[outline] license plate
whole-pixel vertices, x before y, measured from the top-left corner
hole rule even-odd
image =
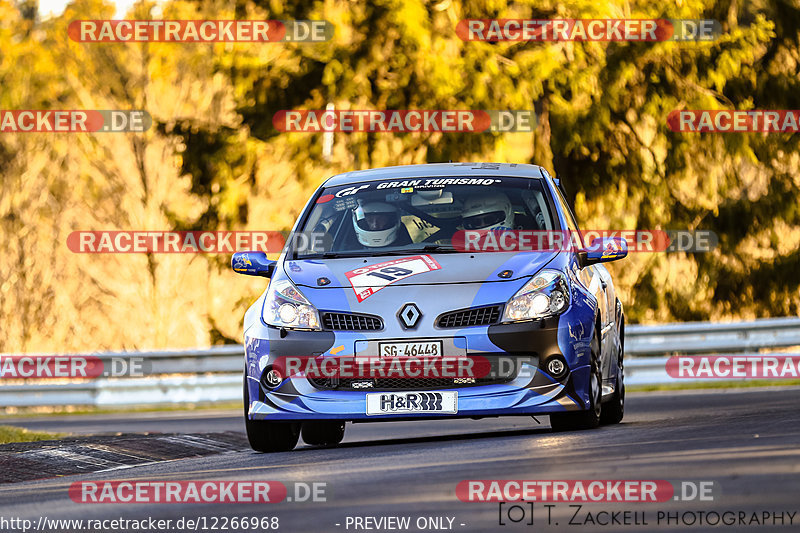
[[[450,413],[454,414],[458,412],[458,404],[457,391],[422,391],[418,392],[400,392],[368,393],[367,396],[366,415],[374,415],[431,412],[440,413]]]
[[[391,342],[384,342],[378,343],[378,347],[379,357],[441,357],[443,353],[443,341],[413,341]]]

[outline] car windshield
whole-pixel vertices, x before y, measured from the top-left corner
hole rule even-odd
[[[541,178],[482,177],[404,178],[358,183],[325,188],[320,194],[299,232],[318,237],[312,240],[318,244],[295,252],[297,258],[387,255],[428,251],[458,251],[453,245],[453,235],[462,230],[552,230],[555,225]]]

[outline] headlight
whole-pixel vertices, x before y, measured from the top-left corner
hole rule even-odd
[[[288,328],[317,330],[321,329],[317,310],[310,303],[289,280],[284,279],[271,282],[262,313],[263,321],[271,326]]]
[[[564,311],[569,306],[569,283],[566,277],[561,271],[546,269],[538,273],[521,288],[508,302],[505,308],[503,321],[522,321],[556,315]]]

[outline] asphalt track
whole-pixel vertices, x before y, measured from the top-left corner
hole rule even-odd
[[[0,485],[0,518],[70,518],[83,519],[278,516],[281,532],[384,531],[438,531],[443,529],[417,529],[416,520],[421,517],[450,517],[453,531],[628,531],[679,530],[766,531],[782,524],[785,531],[800,530],[800,388],[775,388],[646,393],[630,394],[624,423],[591,431],[552,433],[544,416],[538,425],[530,418],[385,423],[349,425],[345,442],[337,448],[315,448],[302,445],[292,452],[268,455],[240,451],[47,480]],[[659,503],[587,503],[579,509],[567,503],[554,504],[549,519],[541,501],[533,504],[533,525],[528,513],[521,522],[500,524],[499,503],[467,503],[457,500],[454,487],[464,479],[594,479],[714,482],[713,501],[670,501]],[[66,489],[76,480],[280,480],[283,484],[325,482],[327,501],[257,505],[142,504],[78,504],[70,500]],[[185,432],[242,431],[239,412],[195,412],[184,415],[170,413],[84,416],[1,420],[35,429],[76,432]],[[409,530],[347,528],[348,517],[411,517]],[[701,523],[700,513],[712,511],[747,521],[730,525]],[[624,515],[616,515],[620,523],[603,526],[596,522],[612,519],[600,511],[629,511],[626,525]],[[658,513],[678,513],[678,520],[658,520]]]

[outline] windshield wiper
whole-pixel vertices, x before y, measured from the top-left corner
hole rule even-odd
[[[302,260],[311,259],[327,259],[344,258],[348,258],[361,257],[365,255],[361,252],[324,252],[322,253],[310,254],[306,255],[298,256],[298,259]]]
[[[460,252],[451,245],[433,244],[428,244],[423,247],[421,251],[428,252]]]
[[[420,248],[402,249],[352,251],[334,252],[327,252],[302,256],[297,259],[325,259],[346,258],[369,257],[387,256],[410,255],[433,252],[440,253],[459,253],[461,252],[450,245],[432,244],[428,244]]]
[[[449,245],[429,244],[420,248],[384,250],[377,250],[359,255],[365,257],[385,256],[408,255],[412,255],[422,253],[436,252],[437,253],[460,253],[460,251]]]

